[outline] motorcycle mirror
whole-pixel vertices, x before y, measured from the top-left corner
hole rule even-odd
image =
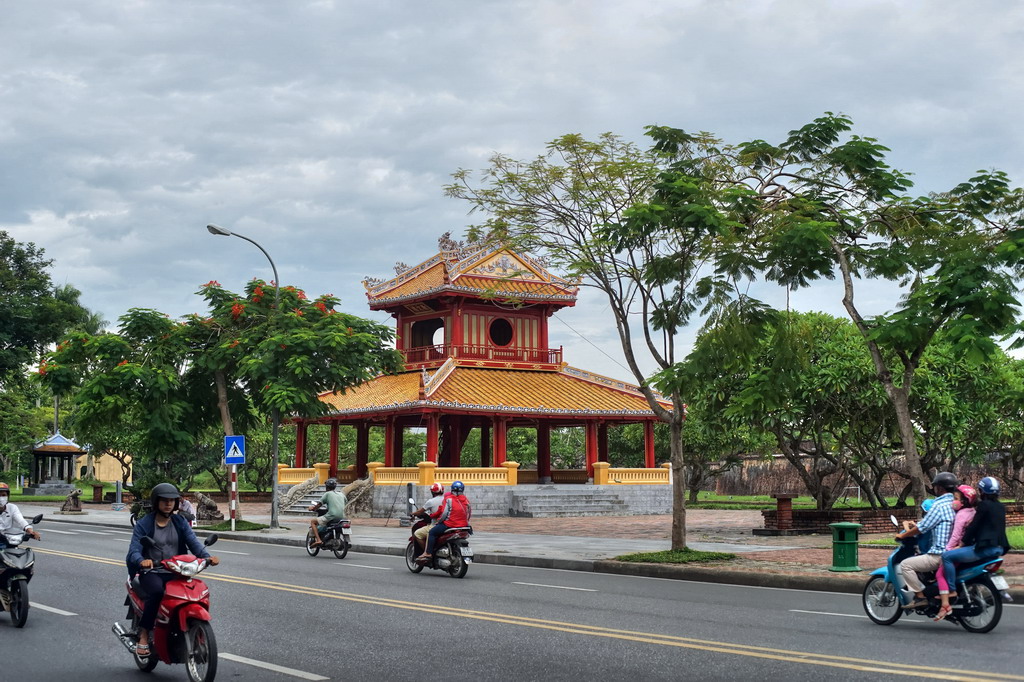
[[[39,514],[34,517],[33,518],[30,525],[34,525],[39,523],[44,517],[44,515],[43,514]]]
[[[210,546],[214,544],[219,540],[219,536],[215,533],[206,537],[204,541],[204,546]]]
[[[895,516],[894,515],[890,515],[890,520],[894,526],[899,527],[899,523]]]
[[[415,506],[416,504],[414,498],[410,497],[408,500],[409,503]]]

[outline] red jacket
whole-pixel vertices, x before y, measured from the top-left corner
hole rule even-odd
[[[436,512],[431,516],[439,523],[443,523],[448,527],[457,527],[468,526],[471,515],[471,506],[467,498],[463,495],[455,495],[449,492],[445,494],[442,503]]]

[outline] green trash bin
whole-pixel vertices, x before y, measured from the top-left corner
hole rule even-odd
[[[863,524],[847,522],[829,524],[833,534],[833,564],[829,570],[835,572],[854,572],[863,570],[858,566],[858,531]]]

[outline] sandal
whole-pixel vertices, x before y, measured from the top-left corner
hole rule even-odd
[[[136,645],[135,652],[136,655],[142,658],[147,657],[151,654],[149,644],[139,644],[141,645]]]
[[[952,606],[943,606],[945,607],[941,607],[938,613],[933,619],[936,623],[943,620],[952,613]]]

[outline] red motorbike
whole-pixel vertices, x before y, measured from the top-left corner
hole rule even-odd
[[[467,573],[469,564],[473,562],[473,551],[469,546],[469,535],[473,532],[470,526],[451,528],[437,539],[433,555],[427,563],[420,563],[416,561],[420,548],[416,541],[415,531],[429,524],[431,519],[425,514],[419,514],[411,529],[411,533],[405,553],[406,566],[412,573],[419,573],[425,568],[446,571],[452,578],[463,578]],[[415,501],[410,497],[410,504],[415,505]]]
[[[190,682],[213,682],[218,664],[216,639],[211,624],[209,590],[205,583],[194,577],[210,565],[207,560],[190,555],[177,555],[161,562],[163,567],[176,575],[167,582],[150,640],[151,654],[139,657],[137,650],[139,623],[144,607],[137,575],[127,582],[128,627],[116,621],[112,629],[122,643],[132,654],[138,668],[145,672],[151,672],[160,661],[170,664],[184,663]],[[209,546],[218,540],[215,534],[206,538],[204,545]],[[151,538],[143,538],[143,545],[152,543]]]

